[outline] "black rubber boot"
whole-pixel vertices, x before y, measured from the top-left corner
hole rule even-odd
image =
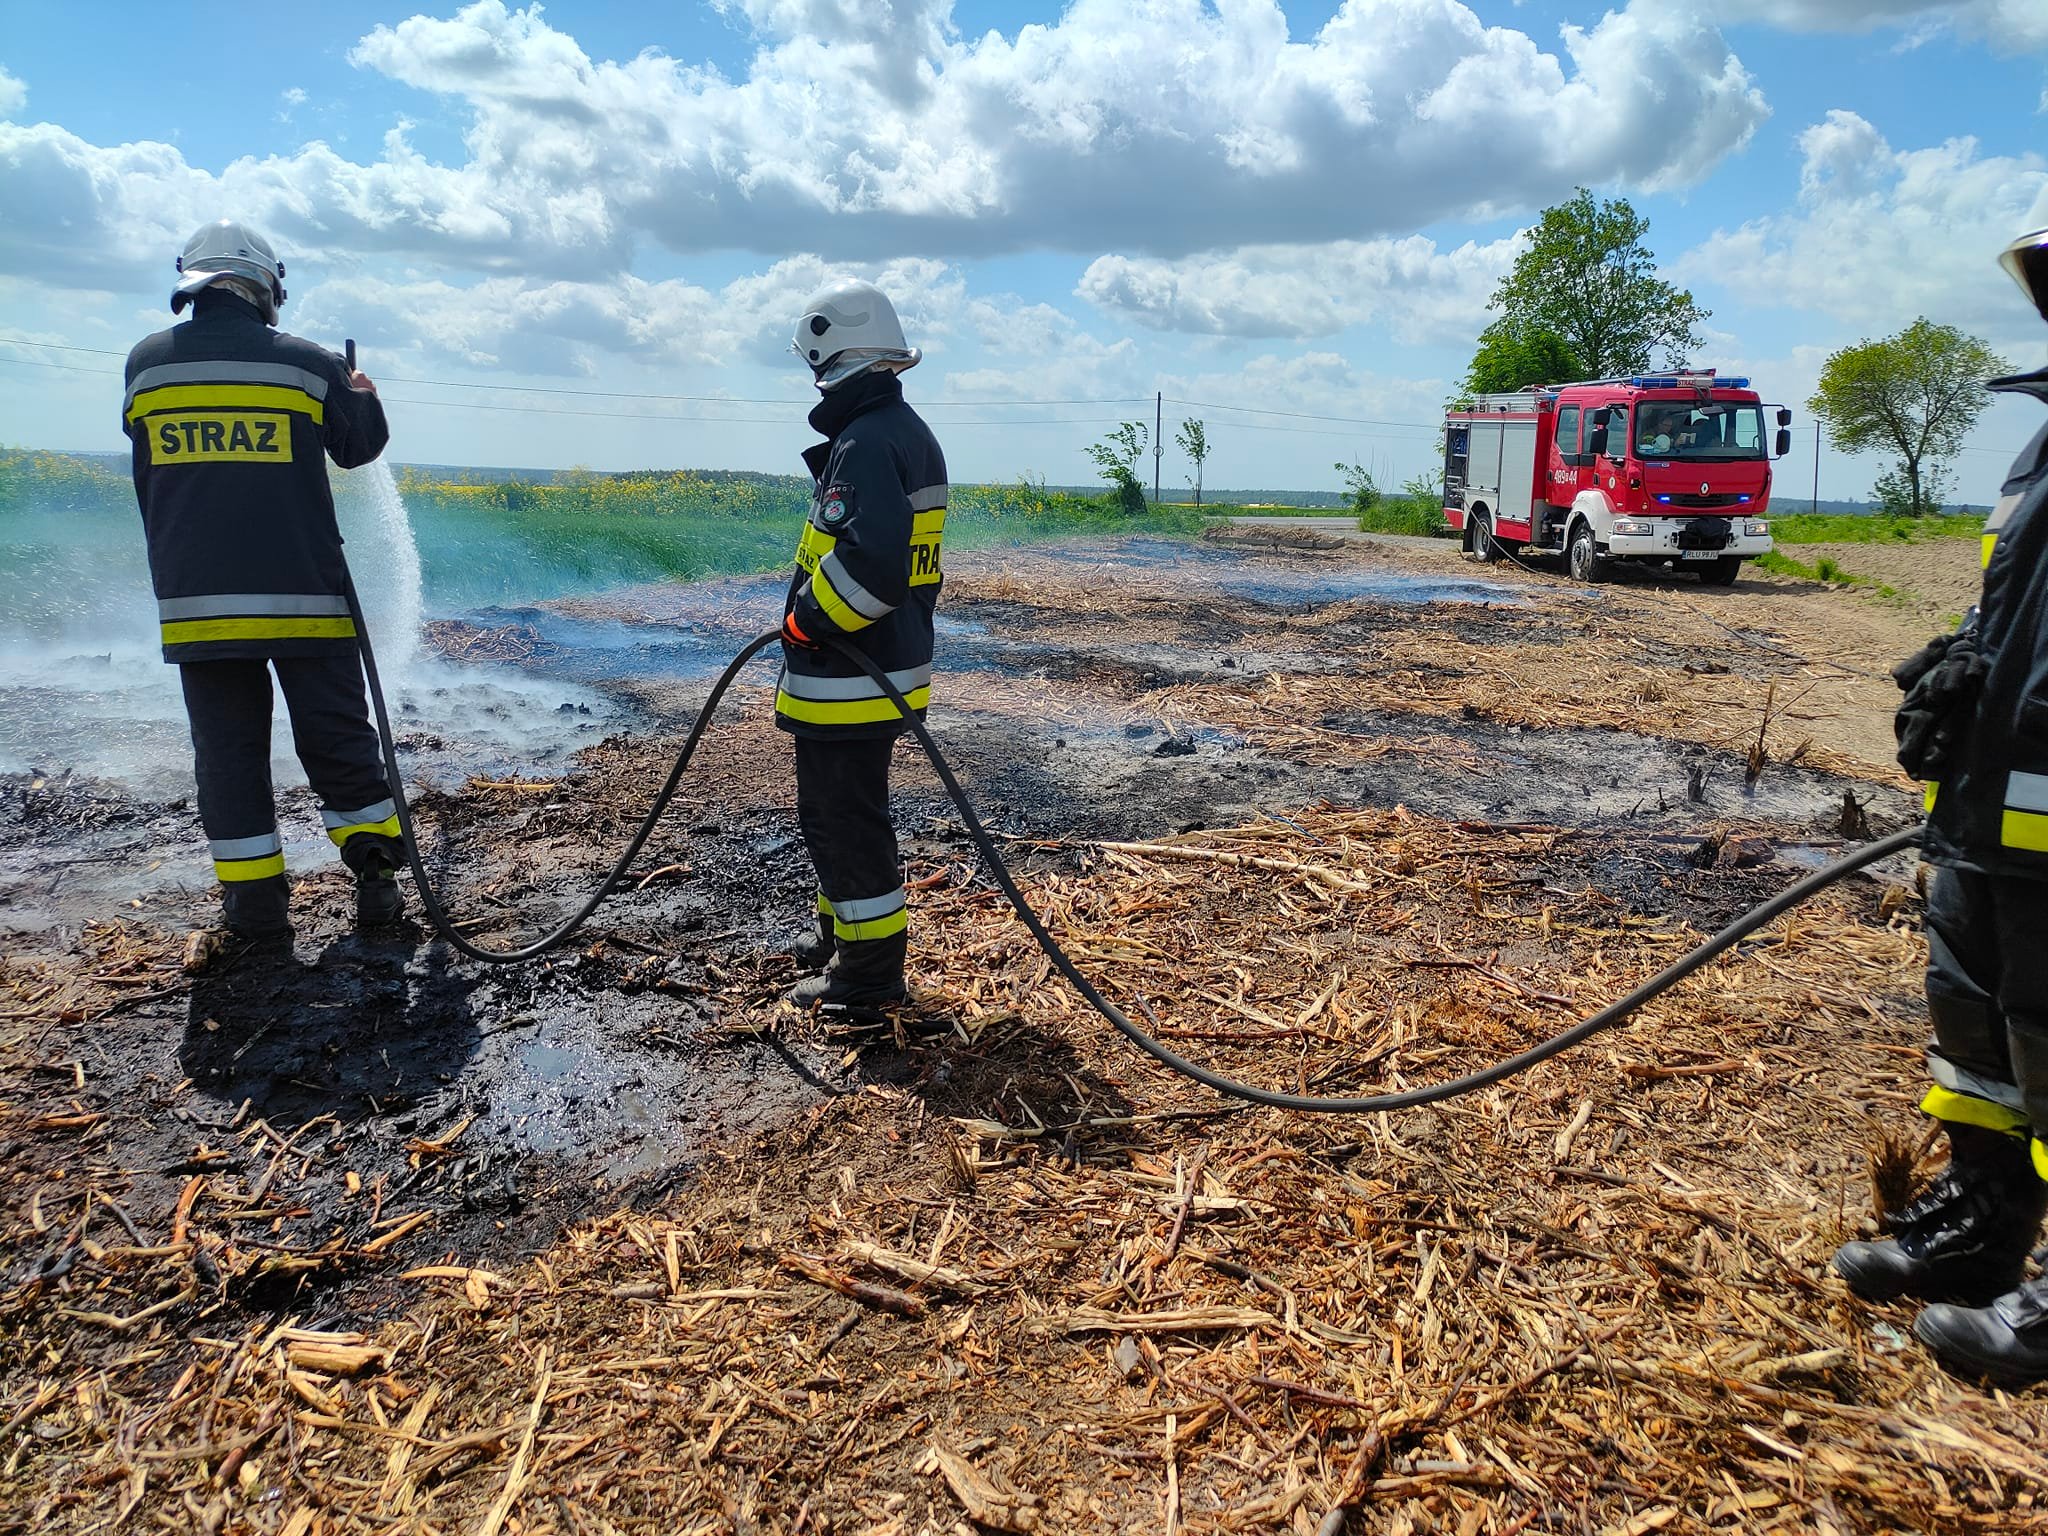
[[[873,1014],[904,1005],[909,998],[904,973],[908,934],[900,933],[878,940],[838,942],[830,962],[820,974],[799,982],[789,996],[799,1007],[816,1007],[820,1012],[856,1015]]]
[[[1947,1126],[1951,1144],[1951,1163],[1924,1194],[1894,1217],[1892,1237],[1880,1242],[1847,1242],[1834,1256],[1833,1267],[1856,1294],[1870,1301],[1888,1301],[1907,1295],[1930,1301],[1954,1300],[1979,1307],[2013,1289],[2019,1282],[2048,1203],[2048,1188],[2034,1172],[2026,1140],[1977,1127],[1952,1123]]]
[[[396,923],[404,916],[405,906],[395,870],[381,859],[367,861],[356,873],[356,926],[360,929],[386,927]]]
[[[2025,1282],[1979,1309],[1937,1303],[1921,1311],[1912,1330],[1945,1369],[1968,1378],[1987,1378],[1998,1385],[2017,1389],[2048,1379],[2048,1277]]]
[[[819,914],[816,931],[796,937],[783,946],[783,950],[796,964],[799,970],[808,973],[821,972],[829,965],[835,954],[836,946],[830,913]]]
[[[223,887],[223,918],[225,925],[238,940],[257,944],[275,944],[290,940],[294,936],[289,917],[289,889],[286,877],[279,875],[257,880],[224,882]]]

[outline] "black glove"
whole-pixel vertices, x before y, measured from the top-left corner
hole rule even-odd
[[[1916,676],[1894,718],[1899,762],[1909,775],[1920,780],[1939,779],[1969,725],[1987,668],[1970,635],[1949,636],[1940,656]],[[1899,669],[1901,674],[1921,660],[1918,655]]]
[[[1937,667],[1962,636],[1960,632],[1950,632],[1935,636],[1919,651],[1896,666],[1890,673],[1902,692],[1910,692],[1920,681]]]

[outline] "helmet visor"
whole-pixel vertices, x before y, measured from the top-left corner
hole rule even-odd
[[[2001,265],[2026,294],[2044,319],[2048,319],[2048,228],[2021,237],[2004,251],[1999,259]]]

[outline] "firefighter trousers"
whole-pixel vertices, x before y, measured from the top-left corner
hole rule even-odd
[[[1925,984],[1934,1036],[1927,1055],[1933,1083],[1922,1108],[1940,1120],[1975,1125],[2031,1139],[2036,1170],[2048,1179],[2048,882],[1938,867],[1928,896],[1926,918],[1930,955]]]
[[[859,983],[900,981],[907,942],[907,912],[895,832],[889,811],[889,774],[895,739],[821,739],[794,736],[798,823],[817,875],[821,926],[829,919],[838,954],[838,969],[849,981]]]
[[[283,926],[286,907],[285,865],[276,821],[270,769],[273,667],[291,719],[295,751],[322,806],[323,823],[347,866],[359,873],[374,865],[395,868],[403,861],[403,846],[357,657],[346,654],[328,657],[216,660],[181,664],[180,673],[193,743],[198,806],[231,926],[261,931]]]

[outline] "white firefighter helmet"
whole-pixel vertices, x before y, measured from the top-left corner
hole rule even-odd
[[[2000,264],[2013,278],[2044,318],[2048,320],[2048,229],[2041,229],[2025,235],[2014,241],[1999,257]]]
[[[885,365],[899,372],[920,362],[921,350],[908,346],[901,324],[891,300],[872,284],[847,278],[825,287],[808,300],[797,323],[792,349],[809,365],[820,388],[829,389],[875,367]]]
[[[287,297],[281,282],[286,270],[266,238],[237,221],[222,218],[202,226],[190,236],[177,262],[178,279],[170,300],[173,313],[179,313],[198,291],[223,279],[239,279],[268,297],[271,317]]]

